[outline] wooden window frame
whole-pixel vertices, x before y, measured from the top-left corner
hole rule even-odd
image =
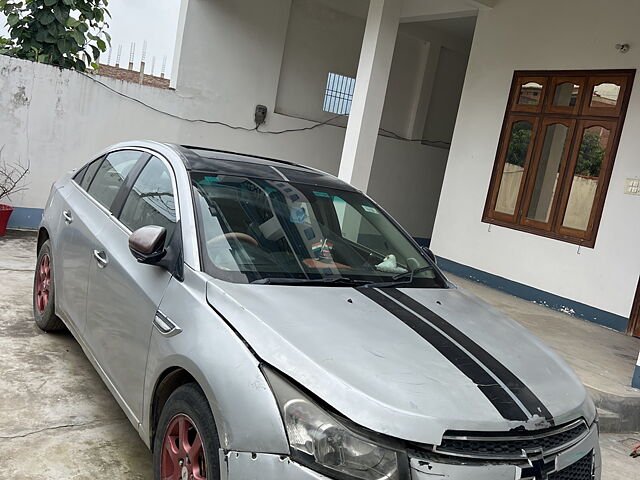
[[[550,81],[549,92],[545,104],[545,113],[564,115],[562,114],[573,115],[578,115],[582,104],[587,81],[587,77],[565,76],[553,76]],[[556,88],[560,85],[566,83],[579,84],[579,89],[575,106],[557,106],[553,104]]]
[[[482,218],[484,222],[591,248],[595,246],[596,239],[611,175],[628,105],[636,70],[556,71],[515,71],[513,77],[490,182]],[[583,231],[562,226],[584,129],[599,124],[610,130],[606,153],[603,160],[587,229]],[[566,145],[561,161],[557,184],[552,201],[551,211],[547,222],[541,222],[527,217],[532,197],[547,127],[556,123],[568,126]],[[531,141],[525,160],[522,180],[519,190],[513,216],[495,210],[502,174],[511,136],[512,124],[519,120],[528,120],[533,126]],[[613,108],[590,107],[593,87],[604,82],[619,82],[621,87],[617,103]],[[575,106],[553,106],[556,86],[570,81],[580,86]],[[543,84],[538,105],[517,105],[521,85],[533,81]]]
[[[522,113],[516,112],[508,116],[503,127],[506,133],[500,143],[495,175],[497,176],[496,181],[496,188],[490,191],[491,199],[491,204],[496,204],[503,173],[506,156],[509,146],[510,135],[514,124],[521,121],[526,121],[531,123],[533,132],[537,131],[539,122],[538,118]],[[513,214],[506,213],[493,210],[494,219],[506,222],[515,222],[517,218],[518,212],[517,208],[522,198],[523,192],[524,182],[522,182],[518,192],[515,209]],[[534,148],[532,142],[530,142],[524,161],[523,179],[526,176]]]
[[[535,144],[531,170],[537,173],[541,158],[544,145],[545,136],[547,132],[547,128],[553,125],[563,125],[568,128],[566,140],[561,162],[561,169],[555,190],[551,202],[551,211],[547,222],[531,219],[526,216],[531,204],[532,194],[537,180],[536,175],[532,175],[531,181],[525,182],[527,186],[524,200],[522,204],[522,214],[521,223],[525,226],[539,229],[550,232],[556,221],[556,214],[558,203],[561,199],[561,195],[564,173],[562,166],[566,166],[570,157],[571,144],[576,126],[576,120],[557,116],[547,116],[542,118],[540,128],[538,131],[541,136],[539,141]]]
[[[514,113],[538,113],[542,110],[547,89],[546,77],[536,76],[525,76],[521,76],[517,86],[511,96],[511,111]],[[542,85],[542,87],[537,104],[519,104],[518,101],[520,97],[520,87],[528,83],[537,83]]]

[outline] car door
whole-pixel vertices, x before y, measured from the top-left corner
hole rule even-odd
[[[57,247],[54,257],[54,270],[58,296],[56,300],[58,312],[70,323],[77,333],[82,334],[86,321],[86,300],[89,270],[89,264],[95,244],[96,238],[100,236],[108,218],[111,204],[129,172],[141,156],[140,152],[123,154],[118,152],[97,159],[87,165],[77,173],[65,188],[68,192],[64,195],[59,209],[61,217],[56,242]]]
[[[177,228],[173,176],[169,164],[155,156],[150,158],[135,180],[131,179],[131,186],[116,213],[119,220],[108,221],[98,239],[94,258],[89,268],[89,289],[87,301],[87,318],[86,339],[95,357],[135,418],[140,419],[144,379],[150,335],[156,311],[172,274],[162,267],[138,263],[128,248],[128,238],[132,231],[147,225],[158,225],[167,228],[167,242],[174,235],[182,235]]]

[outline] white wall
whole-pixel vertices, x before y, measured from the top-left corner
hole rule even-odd
[[[28,190],[11,198],[9,203],[17,207],[43,208],[52,182],[66,171],[84,164],[98,151],[111,144],[126,140],[147,139],[205,146],[264,155],[302,163],[336,174],[345,134],[342,127],[324,126],[308,131],[276,135],[234,130],[221,126],[190,122],[163,115],[108,90],[91,79],[76,72],[60,70],[50,66],[0,56],[0,146],[5,145],[2,159],[29,161],[32,168],[28,178]],[[276,130],[314,126],[312,122],[273,113],[275,103],[289,12],[289,0],[270,0],[269,4],[255,0],[190,0],[185,11],[185,35],[183,39],[177,91],[155,89],[102,77],[95,78],[127,96],[140,99],[152,106],[191,119],[200,118],[253,127],[253,112],[256,102],[269,106],[269,117],[264,129]],[[407,218],[402,209],[394,206],[388,209],[394,214],[399,212],[407,219],[406,227],[416,235],[430,234],[431,224],[425,229],[421,217]],[[396,139],[382,139],[386,152],[408,148]],[[429,148],[412,144],[413,155],[429,156]],[[432,198],[435,206],[437,195]]]
[[[344,132],[342,128],[330,126],[321,127],[310,131],[273,135],[239,131],[220,126],[184,121],[161,114],[108,90],[91,79],[79,73],[0,55],[0,136],[0,146],[5,145],[2,160],[29,162],[32,170],[27,179],[28,190],[12,197],[9,203],[18,207],[43,208],[52,182],[66,171],[84,164],[98,151],[120,141],[142,139],[206,146],[276,157],[320,168],[331,173],[337,173]],[[180,91],[156,89],[103,77],[94,78],[128,96],[139,99],[154,107],[189,118],[204,118],[233,122],[233,112],[203,107],[208,101],[195,95],[184,96]],[[275,117],[266,127],[276,129],[311,126],[310,122],[283,117],[281,122]],[[253,112],[245,114],[244,125],[252,127]],[[236,103],[242,107],[242,97]]]
[[[79,73],[0,56],[0,104],[7,107],[0,109],[0,145],[5,145],[4,159],[30,161],[29,190],[12,198],[11,203],[18,207],[43,208],[52,182],[66,171],[84,164],[96,152],[111,144],[126,140],[147,139],[205,146],[275,157],[308,165],[337,174],[345,132],[343,127],[328,125],[301,132],[291,132],[278,135],[229,129],[223,126],[181,120],[156,112],[109,90]],[[292,0],[184,0],[180,22],[185,28],[179,47],[174,91],[150,88],[102,77],[95,78],[125,95],[142,100],[152,106],[188,119],[209,119],[252,128],[255,104],[268,106],[269,116],[262,130],[277,131],[315,126],[313,122],[274,112],[279,86],[289,89],[304,86],[304,78],[294,85],[281,77]],[[447,151],[385,137],[378,137],[369,192],[414,235],[430,238]],[[406,134],[414,119],[410,111],[422,94],[426,41],[419,36],[400,33],[382,125]],[[349,9],[337,0],[322,0],[329,8],[322,9],[322,19],[341,18],[342,26],[354,30],[349,34],[358,38],[357,26],[363,14],[362,2],[349,4]],[[298,100],[305,109],[315,108],[322,103],[310,104],[308,95]],[[357,44],[348,56],[357,68]],[[337,34],[333,26],[316,24],[314,28],[320,33],[323,27]],[[323,57],[323,62],[331,62],[337,47]],[[326,76],[322,74],[320,86],[322,95]],[[296,0],[303,5],[309,6],[307,0]]]
[[[374,162],[369,183],[368,194],[381,205],[415,237],[431,238],[442,183],[449,150],[422,145],[418,143],[399,142],[385,137],[378,137]]]
[[[2,161],[29,163],[31,171],[27,178],[27,190],[11,197],[9,203],[20,207],[43,208],[52,183],[66,171],[82,165],[98,151],[111,144],[127,139],[144,138],[177,141],[180,137],[180,122],[154,113],[142,106],[115,95],[89,78],[75,72],[0,55],[0,146],[4,146]],[[95,77],[128,95],[134,96],[161,108],[177,111],[181,103],[172,91],[157,89],[100,77]]]
[[[396,42],[381,121],[381,128],[406,138],[413,138],[412,128],[415,117],[414,113],[419,105],[429,53],[433,52],[428,42],[399,31],[397,37]]]
[[[271,0],[267,3],[256,0],[189,0],[177,83],[178,95],[199,100],[198,114],[249,125],[255,104],[262,103],[270,109],[265,129],[276,130],[314,125],[297,117],[320,120],[330,117],[321,110],[328,71],[355,76],[365,22],[362,1],[354,2],[347,8],[339,2],[323,0]],[[447,151],[379,136],[369,192],[414,235],[430,238]],[[309,132],[272,136],[238,134],[243,142],[235,142],[233,134],[212,138],[208,143],[220,147],[277,157],[317,167],[333,174],[337,173],[345,130],[340,127],[324,126]],[[415,96],[424,74],[419,64],[423,57],[411,63],[410,52],[420,53],[425,44],[425,39],[403,35],[398,44],[403,53],[394,58],[387,105],[383,114],[383,127],[402,131],[414,108]],[[406,85],[414,85],[408,93]]]
[[[350,11],[334,1],[322,0],[292,0],[284,51],[277,92],[275,111],[290,116],[317,121],[326,121],[336,115],[322,110],[328,73],[332,72],[355,78],[357,71],[366,20],[367,0],[352,0]],[[382,119],[380,127],[406,137],[412,136],[408,130],[413,118],[412,114],[420,97],[429,47],[426,40],[399,31],[396,43]],[[333,124],[346,126],[346,118],[333,120]]]
[[[432,246],[437,255],[623,316],[629,315],[640,269],[639,239],[640,235],[640,197],[623,194],[624,178],[640,176],[640,84],[640,75],[636,79],[618,151],[595,247],[578,249],[576,245],[496,226],[489,228],[481,220],[513,71],[517,69],[592,69],[637,68],[640,63],[640,3],[626,0],[611,0],[605,3],[598,0],[538,0],[533,8],[530,2],[522,0],[500,0],[494,9],[480,12],[435,225]],[[618,53],[613,46],[617,43],[631,43],[631,50],[625,54]]]
[[[323,121],[336,115],[323,111],[324,94],[327,82],[327,77],[330,72],[354,78],[356,76],[366,19],[336,10],[316,0],[292,0],[284,54],[277,91],[276,112],[301,118]]]
[[[437,69],[422,138],[429,140],[450,143],[452,138],[455,124],[468,61],[467,55],[444,47],[440,51],[437,65]]]

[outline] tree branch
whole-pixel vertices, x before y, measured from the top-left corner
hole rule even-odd
[[[28,162],[26,166],[19,162],[12,163],[8,163],[5,161],[0,161],[0,200],[8,198],[12,195],[26,190],[26,185],[24,181],[29,172],[30,166]],[[0,160],[4,149],[4,144],[0,149]]]

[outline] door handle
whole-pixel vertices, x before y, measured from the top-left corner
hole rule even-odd
[[[73,219],[72,215],[71,215],[70,211],[66,210],[64,212],[63,210],[63,215],[65,223],[70,224],[72,223]]]
[[[108,264],[108,260],[106,255],[104,251],[93,250],[93,255],[97,262],[98,262],[98,267],[103,268]]]

